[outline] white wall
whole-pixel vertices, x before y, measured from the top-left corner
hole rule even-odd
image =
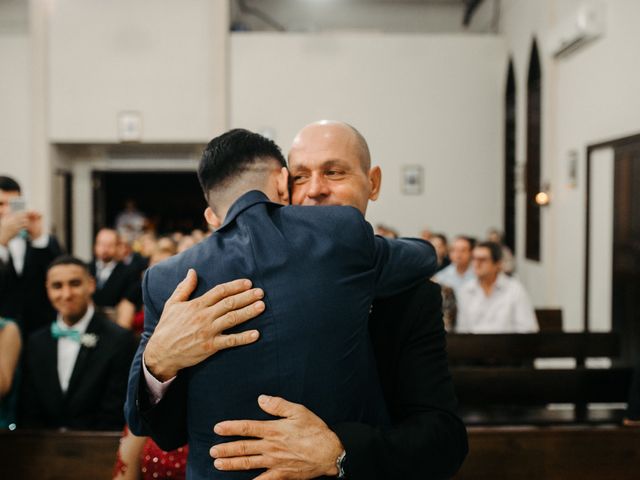
[[[640,132],[640,97],[637,92],[640,81],[640,30],[636,27],[640,14],[640,2],[633,0],[604,0],[606,19],[605,36],[564,59],[553,60],[549,47],[550,34],[555,27],[583,3],[578,0],[543,0],[534,2],[527,0],[504,0],[502,25],[509,51],[514,56],[518,89],[518,159],[524,162],[526,75],[532,36],[537,36],[540,50],[543,76],[543,179],[550,179],[553,191],[553,203],[543,214],[543,261],[538,265],[520,259],[520,273],[537,304],[561,305],[565,313],[565,327],[570,330],[580,328],[583,317],[585,209],[584,204],[585,188],[586,146]],[[566,186],[568,153],[572,150],[579,151],[578,185],[574,188]],[[519,238],[524,238],[523,220],[524,210],[520,207]]]
[[[145,142],[203,142],[226,127],[226,59],[228,31],[228,2],[224,0],[192,0],[185,2],[170,0],[66,0],[54,2],[50,17],[49,55],[50,137],[53,142],[85,143],[118,142],[117,120],[119,113],[128,111],[139,112],[142,117],[142,134],[139,140]]]
[[[13,177],[20,183],[25,194],[31,198],[33,194],[30,175],[30,127],[29,123],[30,113],[30,63],[29,38],[26,3],[2,1],[0,5],[0,175],[8,175]]]
[[[275,133],[275,139],[286,151],[297,130],[309,122],[325,118],[345,120],[357,127],[369,141],[374,163],[383,167],[383,185],[380,199],[369,208],[368,217],[371,223],[384,222],[399,229],[403,235],[417,235],[424,226],[451,234],[462,233],[484,235],[488,227],[502,224],[502,120],[503,88],[506,56],[502,39],[488,36],[456,35],[310,34],[239,33],[231,37],[231,126]],[[401,194],[400,182],[402,165],[421,164],[425,172],[425,186],[423,195],[409,196]]]

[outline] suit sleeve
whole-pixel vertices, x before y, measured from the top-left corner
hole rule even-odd
[[[460,467],[468,451],[466,429],[455,413],[457,403],[447,363],[445,332],[443,326],[439,288],[429,281],[403,296],[403,301],[411,299],[408,305],[391,302],[379,312],[383,318],[372,319],[371,331],[383,388],[393,424],[391,428],[385,429],[357,423],[345,423],[332,426],[346,449],[346,477],[352,480],[380,480],[392,478],[413,479],[449,479]],[[406,331],[398,335],[396,347],[390,348],[384,344],[388,337],[389,315],[399,315],[396,324],[406,324]]]
[[[148,270],[144,277],[142,286],[145,309],[145,328],[132,364],[129,378],[127,398],[125,406],[125,416],[130,429],[135,435],[144,436],[151,436],[158,445],[166,451],[180,447],[187,443],[186,413],[186,384],[184,376],[180,372],[158,404],[151,405],[142,369],[142,364],[144,349],[159,320],[159,310],[149,292],[150,277],[154,270]]]
[[[411,238],[389,239],[375,235],[373,239],[374,245],[374,262],[376,274],[375,296],[379,298],[392,296],[415,285],[419,282],[429,278],[437,271],[437,256],[434,248],[430,243],[420,239]]]

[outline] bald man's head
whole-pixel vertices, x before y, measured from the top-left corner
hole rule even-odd
[[[381,177],[381,173],[378,167],[371,168],[371,160],[368,146],[364,138],[357,129],[347,123],[327,120],[306,125],[296,136],[289,153],[289,165],[292,182],[292,200],[294,204],[313,205],[350,205],[356,207],[364,214],[369,200],[375,200],[378,196]]]
[[[321,145],[328,142],[338,142],[358,158],[363,172],[367,173],[371,167],[371,159],[368,145],[363,135],[353,126],[345,122],[329,120],[322,120],[307,125],[300,130],[294,139],[289,156],[291,156],[291,152],[302,144],[311,142]]]

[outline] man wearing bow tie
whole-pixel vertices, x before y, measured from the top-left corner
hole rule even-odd
[[[23,409],[23,425],[29,427],[60,428],[87,430],[120,430],[124,424],[123,411],[129,366],[135,349],[133,334],[95,312],[92,297],[95,290],[95,281],[82,261],[72,256],[62,256],[53,261],[47,270],[46,287],[48,296],[57,313],[57,318],[52,324],[37,331],[28,340],[26,358],[26,375],[22,403]]]

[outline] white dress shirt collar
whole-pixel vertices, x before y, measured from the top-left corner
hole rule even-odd
[[[80,343],[68,337],[62,337],[57,339],[57,367],[60,386],[63,393],[67,391],[72,373],[74,369],[78,354],[81,347]],[[59,313],[56,321],[57,325],[63,330],[68,330],[73,329],[78,331],[83,335],[86,331],[94,315],[95,311],[93,304],[90,304],[87,311],[77,323],[70,327],[63,320]]]

